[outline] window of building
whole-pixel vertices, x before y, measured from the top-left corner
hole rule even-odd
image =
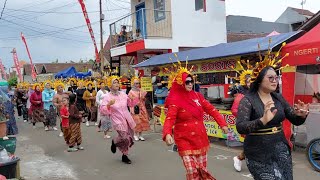
[[[204,4],[205,6],[204,0],[195,0],[195,9],[196,11],[200,10],[204,10]]]
[[[155,11],[154,9],[155,22],[161,21],[162,20],[166,18],[165,11],[165,0],[154,0],[154,7]]]

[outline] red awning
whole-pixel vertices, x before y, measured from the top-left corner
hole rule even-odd
[[[288,53],[290,54],[289,57],[285,58],[283,62],[283,64],[288,64],[292,66],[300,65],[319,64],[320,64],[320,23],[317,25],[312,29],[306,33],[301,37],[285,46],[282,51],[283,54]]]

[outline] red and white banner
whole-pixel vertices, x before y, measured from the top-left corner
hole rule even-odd
[[[16,69],[17,75],[18,73],[19,82],[23,82],[23,78],[22,77],[20,65],[16,51],[15,47],[12,52],[13,54],[13,58]]]
[[[0,75],[2,76],[3,74],[3,79],[7,80],[6,72],[5,71],[3,63],[2,65],[2,61],[0,58],[0,68],[1,72]]]
[[[85,18],[89,31],[90,34],[93,42],[94,44],[96,58],[96,62],[99,63],[100,61],[99,53],[97,47],[97,46],[94,35],[91,25],[90,20],[88,16],[88,13],[87,13],[85,5],[83,0],[78,0],[80,4]]]
[[[32,60],[28,47],[26,40],[22,32],[21,33],[21,37],[23,42],[24,42],[30,61],[31,71],[31,76],[33,80],[36,80],[36,75],[37,75],[34,68],[32,61]]]

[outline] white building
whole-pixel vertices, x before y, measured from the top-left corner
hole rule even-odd
[[[134,60],[134,65],[151,56],[165,53],[176,52],[192,48],[206,47],[226,42],[226,19],[225,2],[222,0],[131,0],[131,14],[124,17],[110,24],[111,42],[111,56],[113,60],[115,59],[121,62],[121,56],[132,56]],[[123,26],[125,26],[126,36],[119,36]],[[136,37],[137,30],[141,32],[140,37]]]

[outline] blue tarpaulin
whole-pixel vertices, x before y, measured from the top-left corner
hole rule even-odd
[[[61,78],[76,77],[82,78],[86,77],[91,76],[91,72],[77,72],[75,68],[76,67],[71,66],[73,67],[70,67],[55,74],[55,78]]]
[[[160,65],[165,64],[169,64],[177,61],[173,54],[177,54],[180,61],[184,61],[187,59],[188,61],[205,60],[217,58],[221,58],[231,56],[242,55],[259,52],[258,45],[260,43],[260,51],[264,51],[268,50],[269,42],[269,37],[272,40],[270,46],[271,49],[279,45],[293,37],[294,37],[302,31],[294,31],[296,32],[283,33],[283,34],[267,37],[257,38],[240,41],[236,42],[228,43],[223,43],[213,46],[203,48],[199,48],[185,51],[154,56],[149,59],[132,67],[143,67]],[[173,60],[171,62],[170,58]]]

